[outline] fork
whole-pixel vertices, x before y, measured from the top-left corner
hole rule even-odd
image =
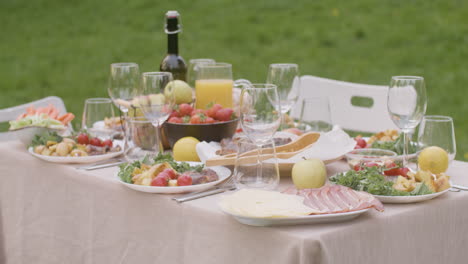
[[[178,197],[171,198],[174,200],[180,203],[212,195],[225,192],[227,191],[236,189],[236,187],[233,180],[233,176],[231,175],[228,179],[218,185],[214,188],[210,190],[195,192],[191,193]]]

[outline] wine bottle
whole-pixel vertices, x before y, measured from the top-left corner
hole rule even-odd
[[[180,15],[177,11],[168,11],[166,14],[165,32],[168,36],[168,49],[167,54],[162,61],[160,65],[160,71],[170,72],[173,74],[173,78],[179,80],[186,81],[187,66],[184,60],[178,53],[178,34],[182,31],[179,19]]]

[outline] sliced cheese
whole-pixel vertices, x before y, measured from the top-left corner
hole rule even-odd
[[[273,191],[269,191],[254,189],[242,189],[230,195],[226,195],[221,198],[220,205],[223,210],[229,213],[247,217],[264,218],[268,218],[291,217],[308,215],[314,213],[318,213],[318,211],[304,205],[304,197],[295,195],[285,194]]]

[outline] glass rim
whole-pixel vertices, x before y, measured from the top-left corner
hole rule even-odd
[[[453,118],[449,116],[437,115],[425,115],[423,118],[423,120],[433,121],[440,122],[453,122]]]
[[[168,76],[172,77],[172,73],[168,72],[143,72],[142,75],[143,77],[150,76]]]
[[[251,89],[249,90],[258,89],[273,89],[277,88],[277,85],[273,84],[265,83],[254,83],[247,85],[242,88],[245,89]]]
[[[112,99],[110,98],[87,98],[86,100],[85,98],[85,103],[90,103],[94,104],[103,103],[112,103]]]
[[[293,67],[298,68],[298,64],[294,63],[272,63],[274,64],[270,64],[269,67],[277,67],[282,68],[287,66],[288,67]]]
[[[330,102],[330,97],[328,96],[319,97],[321,96],[316,96],[314,97],[306,97],[301,100],[302,102],[311,101],[325,101]]]
[[[401,76],[392,76],[391,80],[424,80],[424,77],[420,76],[417,76],[403,75]]]
[[[217,62],[213,59],[207,58],[199,58],[195,59],[191,59],[190,58],[189,63],[193,63],[193,64],[201,62],[211,62],[215,63]]]
[[[111,67],[117,67],[115,66],[122,67],[139,67],[137,63],[131,62],[121,62],[117,63],[113,63],[112,62]]]
[[[198,65],[199,68],[213,68],[211,69],[220,68],[232,68],[232,64],[223,62],[213,62],[215,63],[203,64]]]

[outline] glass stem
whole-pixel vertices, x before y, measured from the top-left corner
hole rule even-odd
[[[403,132],[403,139],[404,143],[403,152],[403,167],[408,167],[408,162],[407,158],[409,146],[409,137],[408,132],[404,131]]]
[[[262,164],[263,164],[261,160],[260,161],[261,149],[261,145],[257,145],[257,174],[256,181],[257,183],[261,183],[262,181]]]
[[[163,145],[162,145],[160,129],[159,122],[155,124],[153,124],[156,129],[156,139],[157,149],[159,153],[163,153],[164,151]]]

